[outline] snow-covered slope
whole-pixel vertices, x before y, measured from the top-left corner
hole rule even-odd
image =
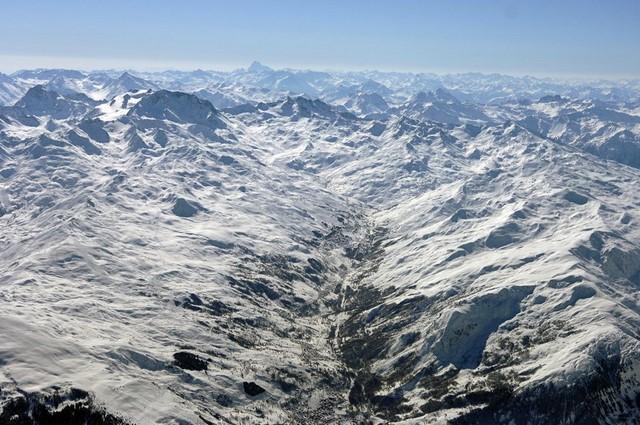
[[[0,106],[5,105],[10,105],[20,98],[24,93],[23,87],[10,77],[4,74],[0,73]]]
[[[353,96],[344,100],[343,106],[347,109],[361,116],[368,117],[379,117],[384,115],[390,108],[388,104],[382,96],[376,92],[370,93],[360,92]]]
[[[125,72],[117,78],[109,82],[101,88],[100,94],[103,99],[110,99],[117,95],[119,95],[131,91],[145,91],[151,89],[157,89],[156,85],[140,78],[134,76],[127,72]]]
[[[451,124],[471,123],[481,125],[490,122],[490,118],[485,115],[481,108],[475,105],[463,103],[444,89],[438,89],[433,92],[426,93],[422,92],[418,93],[408,102],[400,107],[401,114],[424,121],[433,121]]]
[[[558,142],[576,146],[604,158],[613,160],[636,167],[640,167],[640,116],[629,113],[628,109],[614,102],[604,102],[595,100],[573,100],[569,98],[558,96],[546,96],[535,102],[528,102],[524,104],[507,105],[502,109],[513,119],[533,133]]]
[[[385,73],[328,73],[273,69],[257,63],[245,70],[223,73],[205,71],[128,74],[49,70],[23,71],[10,77],[29,89],[14,105],[0,108],[0,346],[0,423],[157,424],[265,423],[549,424],[637,423],[640,418],[639,320],[640,244],[637,146],[639,130],[634,90],[623,89],[624,100],[584,99],[559,89],[553,96],[494,104],[476,103],[464,90],[508,83],[537,93],[538,82],[467,75],[459,78]],[[458,81],[460,88],[444,91],[442,81]],[[411,81],[426,92],[410,91]]]
[[[325,276],[338,275],[346,259],[330,252],[343,249],[336,239],[352,219],[346,200],[335,196],[305,175],[290,176],[287,169],[268,168],[261,152],[239,124],[219,115],[210,105],[190,95],[162,91],[142,98],[121,120],[102,122],[102,129],[109,134],[109,142],[94,141],[89,133],[74,127],[77,137],[101,150],[92,156],[79,147],[60,129],[53,131],[38,126],[27,138],[16,139],[21,128],[9,126],[3,136],[3,223],[16,231],[3,233],[3,286],[21,289],[3,310],[2,347],[4,380],[28,391],[69,383],[92,391],[110,412],[119,412],[136,423],[214,420],[217,416],[279,418],[284,408],[271,404],[291,392],[316,383],[306,375],[321,367],[307,364],[324,356],[327,367],[338,369],[329,348],[315,356],[322,336],[315,309]],[[253,398],[243,391],[243,381],[256,382],[267,391],[246,411]],[[46,354],[29,350],[36,340]],[[208,371],[202,371],[195,357],[208,364]]]

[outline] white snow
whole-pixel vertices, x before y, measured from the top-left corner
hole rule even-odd
[[[564,389],[597,372],[602,359],[620,359],[620,387],[609,396],[636,400],[638,393],[638,291],[640,264],[637,185],[640,174],[637,92],[629,88],[626,102],[600,104],[606,86],[588,86],[589,98],[539,99],[546,94],[569,96],[578,90],[575,85],[499,76],[466,75],[442,76],[383,73],[326,73],[273,69],[257,64],[247,70],[108,74],[33,71],[9,76],[24,93],[34,84],[44,84],[43,99],[0,108],[0,358],[0,382],[30,392],[64,384],[90,391],[106,409],[140,424],[171,423],[295,423],[362,423],[366,418],[383,423],[390,418],[370,405],[351,406],[347,396],[363,370],[349,370],[352,352],[363,356],[367,372],[385,381],[377,396],[402,393],[404,410],[392,420],[404,423],[440,423],[485,404],[421,409],[426,402],[440,403],[445,397],[424,379],[441,379],[452,397],[491,387],[491,372],[504,373],[516,394],[551,382]],[[174,353],[187,351],[208,360],[208,370],[190,370],[175,363]],[[245,381],[255,382],[267,391],[253,398],[242,389]],[[192,91],[235,108],[221,111]],[[631,420],[639,418],[637,408],[624,407]],[[52,95],[53,82],[68,92]],[[76,90],[92,99],[73,97]]]

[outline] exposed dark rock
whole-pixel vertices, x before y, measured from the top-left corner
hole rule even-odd
[[[213,129],[226,127],[225,123],[221,120],[217,111],[210,102],[201,99],[191,94],[163,90],[159,90],[145,97],[140,101],[128,112],[128,116],[137,120],[144,119],[166,120],[179,123],[189,123],[196,124]]]
[[[245,382],[247,381],[243,382],[243,388],[246,394],[247,394],[252,397],[258,396],[259,395],[265,392],[265,389],[260,386],[254,382]]]
[[[356,380],[350,390],[348,397],[349,402],[353,405],[360,405],[366,402],[366,398],[364,394],[364,390],[362,384]]]
[[[325,268],[323,264],[319,261],[314,258],[310,258],[307,260],[312,270],[318,273],[321,273],[325,271]]]
[[[108,143],[110,139],[109,135],[103,128],[104,124],[101,120],[97,119],[85,119],[77,126],[81,129],[92,139],[100,143]]]
[[[222,406],[225,407],[230,407],[233,403],[232,399],[227,395],[225,394],[219,394],[216,398],[216,402]]]
[[[518,425],[528,425],[532,423],[555,425],[565,424],[580,425],[595,425],[603,423],[630,423],[628,414],[623,412],[636,410],[635,401],[622,399],[615,396],[620,384],[620,372],[619,357],[614,356],[606,359],[601,359],[596,374],[585,376],[573,385],[566,387],[555,386],[550,383],[516,392],[504,381],[496,383],[490,392],[482,394],[469,394],[466,400],[470,402],[479,402],[480,407],[453,419],[450,423],[454,425],[477,425],[506,423]]]
[[[286,381],[281,381],[279,382],[281,390],[286,393],[290,393],[296,389],[297,389],[297,385],[294,383]]]
[[[569,191],[564,194],[563,198],[568,201],[579,205],[583,205],[587,203],[589,199],[585,196],[573,191]]]
[[[72,388],[51,387],[35,393],[29,393],[16,388],[1,387],[0,392],[0,424],[13,425],[132,425],[125,420],[107,412],[103,408],[96,405],[93,395],[80,389]]]
[[[201,209],[196,203],[188,201],[183,198],[177,198],[172,209],[173,214],[177,216],[185,218],[189,218],[195,216]]]
[[[225,250],[229,250],[234,248],[235,244],[234,243],[217,240],[211,239],[206,240],[206,245],[213,246],[220,249]]]
[[[496,249],[510,244],[516,241],[516,235],[520,230],[519,226],[515,223],[508,223],[498,228],[493,230],[488,236],[485,241],[485,245],[489,248]]]
[[[72,131],[67,134],[68,139],[71,144],[80,148],[88,155],[99,155],[103,152],[96,146],[87,138],[78,135],[75,131]]]
[[[226,166],[237,164],[237,161],[232,157],[227,155],[221,155],[218,161],[224,165],[228,165]]]
[[[154,135],[154,141],[160,146],[164,148],[167,145],[168,141],[168,137],[165,132],[161,130],[157,130],[155,134]]]
[[[228,282],[237,289],[241,292],[250,295],[260,294],[271,300],[275,300],[280,298],[281,296],[279,293],[272,289],[268,286],[266,281],[261,279],[250,280],[248,279],[242,279],[238,280],[232,277],[228,277]]]
[[[173,355],[174,359],[174,364],[183,369],[200,371],[198,370],[207,370],[209,360],[203,358],[195,354],[188,352],[178,352]]]

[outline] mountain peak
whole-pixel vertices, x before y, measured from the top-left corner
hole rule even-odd
[[[252,62],[252,63],[247,70],[252,73],[257,73],[268,72],[273,71],[273,69],[257,61]]]
[[[139,81],[145,81],[133,75],[126,71],[124,71],[117,79],[117,81],[123,82],[128,81],[138,82]]]
[[[280,112],[285,116],[306,117],[310,117],[314,115],[323,116],[328,116],[332,115],[332,107],[328,104],[318,99],[312,99],[302,96],[298,96],[292,97],[288,96],[284,101],[280,103],[279,108]]]
[[[49,115],[53,118],[60,119],[67,118],[73,115],[85,113],[91,107],[90,102],[87,102],[88,98],[80,96],[76,98],[71,96],[66,97],[42,85],[36,85],[28,90],[22,98],[16,102],[14,106],[18,108],[22,108],[25,112],[35,116],[42,116]]]
[[[209,101],[203,100],[192,94],[163,90],[159,90],[143,97],[127,114],[134,117],[164,120],[180,123],[202,124],[211,127],[221,128],[225,126],[218,116],[218,112],[215,108]]]
[[[49,90],[43,85],[39,84],[30,88],[20,100],[16,104],[16,106],[28,108],[35,106],[48,108],[52,107],[61,96],[54,91]]]
[[[106,98],[110,99],[125,92],[153,89],[158,88],[153,83],[133,75],[126,71],[125,70],[118,78],[112,79],[107,83],[105,84],[104,88],[106,91]]]
[[[440,102],[449,103],[457,103],[460,101],[448,91],[443,88],[437,88],[436,90],[426,93],[428,92],[421,91],[415,94],[412,100],[413,103]]]
[[[552,102],[563,103],[568,101],[570,100],[560,95],[546,95],[539,98],[538,102],[543,103],[554,103]]]
[[[434,92],[435,97],[439,100],[441,101],[450,102],[455,102],[455,103],[459,102],[457,98],[454,96],[447,90],[443,88],[437,88]]]

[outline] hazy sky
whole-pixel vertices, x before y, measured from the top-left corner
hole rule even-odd
[[[620,77],[640,77],[640,0],[510,0],[440,0],[233,0],[227,1],[169,0],[49,0],[2,1],[2,23],[0,27],[0,70],[7,71],[30,67],[117,68],[157,69],[174,68],[229,69],[248,65],[254,59],[272,66],[323,69],[370,69],[437,72],[463,72],[472,71],[551,76]]]

